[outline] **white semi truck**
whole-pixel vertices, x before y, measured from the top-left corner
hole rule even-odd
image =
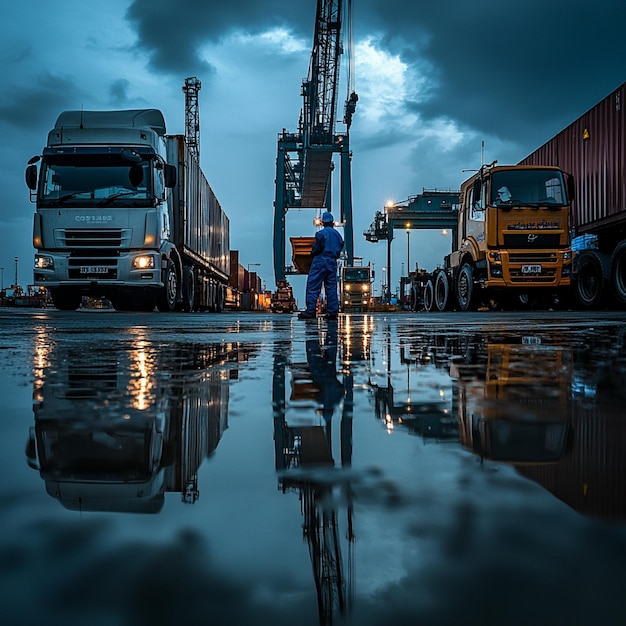
[[[230,269],[229,222],[183,135],[167,135],[163,114],[156,109],[113,111],[65,111],[59,115],[42,154],[30,159],[26,171],[26,181],[36,206],[33,235],[35,249],[34,284],[49,289],[55,306],[64,310],[77,309],[83,297],[108,297],[116,309],[127,310],[205,310],[220,311],[223,307]]]

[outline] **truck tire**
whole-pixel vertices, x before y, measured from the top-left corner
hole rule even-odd
[[[456,280],[456,296],[460,310],[465,311],[471,310],[473,308],[475,299],[475,287],[473,278],[474,272],[473,267],[468,263],[463,263],[458,273]]]
[[[157,306],[160,312],[170,312],[175,310],[177,299],[178,286],[179,282],[175,266],[172,260],[168,258],[166,267],[163,273],[163,281],[164,285],[159,291],[157,297]]]
[[[192,266],[185,266],[183,269],[182,292],[182,309],[187,312],[193,311],[195,303],[195,275]]]
[[[81,302],[81,293],[75,289],[69,288],[51,288],[50,292],[53,303],[56,308],[60,310],[76,310],[79,306]]]
[[[442,312],[447,310],[449,308],[449,304],[450,282],[445,271],[440,270],[436,272],[434,287],[434,295],[435,305],[438,311]]]
[[[626,240],[622,240],[616,247],[611,257],[611,268],[610,272],[613,291],[616,300],[622,305],[626,304]]]
[[[581,255],[578,261],[577,268],[576,293],[579,302],[583,308],[591,309],[600,307],[604,302],[606,294],[606,277],[601,256],[596,250],[585,250]]]
[[[427,312],[431,312],[434,307],[434,289],[433,280],[429,279],[426,283],[424,290],[424,297],[423,295],[424,303],[424,308]]]

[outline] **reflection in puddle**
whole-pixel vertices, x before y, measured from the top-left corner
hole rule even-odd
[[[115,343],[111,346],[87,352],[82,343],[58,344],[50,348],[43,343],[36,343],[34,397],[35,425],[31,428],[27,450],[29,464],[40,472],[49,495],[58,499],[64,507],[74,510],[156,513],[163,507],[165,492],[180,492],[184,502],[194,503],[198,497],[197,471],[203,460],[214,452],[228,423],[229,380],[237,377],[239,363],[248,360],[249,350],[237,344],[227,343],[203,345],[185,344],[159,345],[140,337],[127,345]]]
[[[143,328],[131,329],[94,348],[77,335],[34,331],[33,413],[26,457],[44,481],[47,493],[69,510],[154,513],[177,530],[173,502],[163,510],[166,493],[178,493],[185,504],[199,501],[199,468],[214,453],[211,476],[218,488],[182,516],[223,558],[216,567],[218,578],[238,571],[237,588],[251,587],[253,597],[295,596],[302,589],[283,580],[300,576],[308,604],[316,600],[319,624],[339,622],[365,624],[364,611],[373,610],[372,623],[393,623],[393,610],[386,614],[387,597],[398,597],[409,607],[421,606],[414,589],[423,588],[433,597],[457,583],[458,572],[479,570],[479,584],[499,584],[499,564],[489,551],[519,559],[512,571],[526,582],[541,573],[523,559],[519,538],[546,546],[570,524],[573,540],[597,518],[626,522],[624,491],[626,428],[623,418],[624,337],[559,326],[534,332],[478,324],[463,329],[424,324],[420,315],[391,322],[378,315],[352,315],[333,324],[320,320],[303,326],[272,317],[258,325],[252,318],[215,331],[210,343],[195,343],[186,332],[165,340]],[[437,608],[450,624],[461,620],[462,609],[444,602]],[[256,557],[263,561],[263,581],[252,582]],[[124,516],[137,525],[151,516]],[[223,336],[243,338],[246,343],[219,341]],[[228,437],[217,448],[229,424],[229,403],[232,423]],[[560,560],[547,555],[556,576]],[[467,592],[474,602],[481,595],[470,587]]]
[[[350,341],[344,342],[347,370],[340,375],[337,370],[338,344],[338,323],[317,327],[316,333],[306,339],[306,363],[292,362],[282,353],[274,355],[272,398],[274,413],[275,462],[280,488],[284,494],[293,491],[298,492],[303,518],[303,537],[308,544],[317,596],[320,624],[331,624],[333,614],[343,615],[350,609],[353,599],[354,541],[350,482],[336,477],[332,471],[338,463],[333,450],[333,421],[336,409],[341,411],[339,467],[350,468],[352,454],[353,384],[349,368],[350,358],[353,354]],[[311,406],[305,410],[289,411],[297,405]],[[346,531],[342,533],[340,517],[344,513]],[[287,404],[287,375],[290,379],[290,396]]]

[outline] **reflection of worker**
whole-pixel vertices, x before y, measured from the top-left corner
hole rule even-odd
[[[510,201],[512,197],[508,188],[509,187],[503,186],[499,188],[497,192],[498,196],[498,201],[501,202],[508,202]]]
[[[306,340],[307,363],[311,374],[311,378],[317,387],[316,399],[322,405],[323,417],[327,422],[332,418],[335,408],[343,398],[344,392],[344,387],[337,377],[336,366],[337,344],[337,330],[336,325],[332,324],[322,346],[318,338]]]
[[[315,241],[310,254],[313,258],[307,281],[306,292],[306,310],[298,315],[300,319],[313,319],[316,315],[316,305],[323,283],[327,301],[327,319],[336,319],[339,311],[339,304],[337,290],[337,261],[344,245],[343,237],[334,229],[334,216],[327,211],[322,214],[322,223],[324,227],[315,234]]]

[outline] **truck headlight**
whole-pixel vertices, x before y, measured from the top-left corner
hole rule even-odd
[[[566,261],[566,262],[571,260],[572,256],[572,252],[569,250],[563,252],[563,260]]]
[[[54,269],[54,260],[51,256],[35,254],[34,265],[35,269]]]
[[[346,284],[344,287],[344,288],[346,291],[350,291],[351,290],[351,286],[350,284]]]
[[[369,285],[365,284],[364,286],[363,284],[362,291],[364,292],[368,292],[369,290]]]
[[[140,255],[133,258],[132,269],[137,270],[154,269],[155,265],[154,256],[150,255]]]

